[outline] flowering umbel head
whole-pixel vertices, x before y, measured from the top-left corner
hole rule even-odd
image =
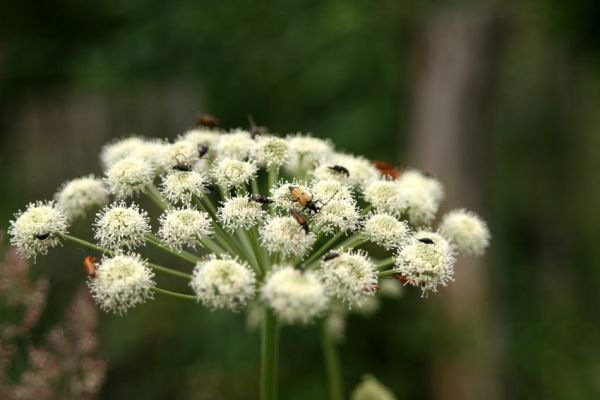
[[[478,216],[475,213],[460,209],[454,210],[445,215],[440,226],[440,231],[442,235],[456,245],[459,252],[471,255],[482,255],[489,244],[490,236],[489,230],[486,223]]]
[[[96,207],[102,207],[108,202],[109,196],[109,191],[105,184],[102,180],[91,175],[84,177],[71,180],[64,183],[56,194],[55,199],[58,205],[69,219],[73,219],[84,216],[89,209]]]
[[[15,246],[19,255],[35,261],[38,254],[47,254],[49,248],[57,246],[61,243],[61,235],[67,233],[68,227],[68,221],[66,216],[62,210],[52,201],[45,202],[37,201],[39,202],[29,204],[25,211],[20,211],[15,214],[15,219],[10,222],[9,233],[11,236],[11,244]]]
[[[135,204],[127,205],[123,202],[118,202],[107,206],[98,213],[95,223],[95,237],[98,241],[100,245],[109,249],[133,249],[145,243],[145,235],[150,232],[149,218],[146,211],[142,210]]]

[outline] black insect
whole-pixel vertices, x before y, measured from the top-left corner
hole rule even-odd
[[[429,244],[434,244],[434,241],[432,239],[428,238],[418,238],[418,241],[422,243]]]
[[[44,234],[39,234],[34,236],[39,240],[43,240],[47,239],[50,235],[50,233],[42,233]]]
[[[203,185],[204,188],[210,192],[215,192],[217,189],[215,185],[209,182],[205,182]]]
[[[265,134],[268,132],[268,128],[263,126],[257,126],[252,116],[252,115],[248,114],[247,116],[250,128],[250,134],[253,140],[256,136]]]
[[[190,172],[192,169],[192,165],[190,164],[186,161],[180,161],[176,156],[177,164],[173,166],[173,169],[179,171],[186,172]]]
[[[340,254],[335,252],[330,252],[323,257],[323,261],[327,262],[340,256]]]
[[[336,172],[344,175],[348,178],[350,174],[347,168],[344,167],[339,165],[335,165],[333,166],[329,166],[328,168]]]
[[[220,120],[216,117],[212,115],[206,114],[199,114],[197,118],[197,125],[200,126],[211,128],[215,128],[220,126]]]
[[[260,204],[269,204],[273,203],[273,200],[265,196],[258,194],[251,194],[248,199],[249,201],[253,201]]]
[[[204,144],[199,144],[198,146],[198,150],[199,158],[201,158],[208,153],[209,149],[208,145]]]
[[[293,209],[289,209],[291,214],[299,225],[301,226],[305,233],[305,234],[309,234],[309,229],[308,224],[305,217],[299,212]]]

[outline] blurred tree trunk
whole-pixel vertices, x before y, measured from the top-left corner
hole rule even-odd
[[[411,135],[411,158],[415,166],[440,178],[447,186],[446,208],[462,207],[474,209],[485,216],[484,184],[490,176],[486,155],[488,114],[498,52],[498,20],[493,13],[461,9],[434,15],[426,21],[416,43],[415,83]],[[432,385],[433,398],[441,400],[468,399],[493,399],[499,397],[496,352],[490,317],[492,306],[490,302],[486,268],[481,259],[460,257],[457,263],[455,281],[434,297],[442,310],[440,316],[449,327],[442,351],[436,351],[433,364]]]

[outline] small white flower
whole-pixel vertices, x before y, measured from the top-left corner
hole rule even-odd
[[[292,172],[298,172],[299,170],[312,169],[314,164],[330,155],[333,151],[333,145],[328,141],[307,135],[305,136],[299,134],[286,137],[290,151],[290,155],[288,163],[285,167]]]
[[[212,171],[212,175],[216,183],[222,187],[226,188],[239,187],[249,182],[250,180],[255,178],[257,171],[257,165],[253,162],[242,161],[230,158],[224,158],[217,161]]]
[[[326,261],[322,261],[319,273],[322,280],[329,295],[338,298],[350,306],[354,306],[362,303],[368,297],[374,295],[378,279],[377,274],[377,270],[375,266],[363,251],[358,251],[352,252],[339,252],[338,256],[332,259]]]
[[[148,267],[146,261],[141,258],[138,254],[123,254],[108,258],[103,258],[97,268],[96,277],[88,280],[88,285],[95,300],[104,311],[111,312],[121,315],[133,307],[144,302],[148,299],[152,299],[152,289],[155,285],[154,279],[154,274]]]
[[[209,179],[202,173],[195,171],[178,171],[174,170],[167,174],[162,180],[160,190],[161,194],[169,201],[175,204],[181,203],[185,205],[191,204],[194,195],[200,198],[209,191],[210,183]]]
[[[430,291],[436,292],[438,285],[446,286],[447,283],[452,280],[454,272],[453,266],[455,260],[453,248],[446,240],[439,235],[432,232],[421,231],[416,234],[414,241],[401,249],[395,258],[395,265],[394,269],[407,279],[407,283],[416,287],[420,287],[424,295]]]
[[[318,181],[324,180],[329,181],[337,181],[343,183],[347,183],[349,180],[349,176],[342,172],[338,172],[333,168],[338,166],[332,164],[326,163],[318,166],[310,172],[313,177]]]
[[[202,128],[196,128],[188,131],[184,133],[182,138],[193,143],[197,146],[204,145],[208,147],[209,151],[213,151],[213,146],[219,141],[222,134],[218,130]]]
[[[351,396],[351,400],[397,400],[397,397],[393,393],[374,377],[370,375],[364,375],[362,381],[353,391]]]
[[[164,164],[164,156],[166,149],[170,144],[163,140],[155,139],[153,140],[144,140],[132,150],[131,157],[143,159],[151,165],[155,174],[164,173],[170,166]]]
[[[50,247],[58,246],[61,242],[61,235],[67,233],[68,225],[68,219],[61,209],[59,209],[53,201],[42,202],[42,200],[37,202],[28,204],[25,211],[18,211],[15,215],[15,219],[10,221],[9,233],[11,244],[16,247],[18,254],[35,262],[37,254],[46,255]]]
[[[289,155],[289,151],[287,142],[280,138],[272,136],[268,136],[259,138],[256,150],[256,158],[259,165],[269,167],[279,167],[283,165],[287,162]]]
[[[205,213],[192,208],[181,208],[177,209],[169,209],[159,217],[160,226],[158,234],[166,245],[170,248],[179,251],[185,246],[195,248],[199,238],[206,237],[210,235],[212,231],[210,217]]]
[[[103,206],[108,202],[109,194],[108,189],[102,180],[92,175],[68,181],[63,184],[55,195],[55,199],[58,205],[71,220],[80,217],[84,216],[89,209],[98,206]]]
[[[317,274],[311,271],[301,271],[289,266],[276,267],[267,277],[261,291],[263,301],[272,309],[282,322],[290,324],[307,324],[323,314],[327,307],[329,300],[325,292],[324,287],[318,278]]]
[[[131,155],[134,150],[143,143],[142,139],[135,136],[116,140],[105,145],[101,150],[100,157],[101,162],[105,171],[112,167],[117,162]]]
[[[364,224],[364,228],[363,232],[369,241],[381,246],[388,250],[391,250],[402,246],[409,239],[409,227],[404,221],[400,221],[391,215],[382,213],[375,214],[370,214]]]
[[[353,201],[345,200],[339,200],[334,198],[325,205],[321,207],[320,211],[313,216],[312,221],[314,224],[316,230],[329,234],[339,231],[347,232],[355,230],[358,228],[360,221],[360,215]]]
[[[226,258],[221,259],[213,257],[207,261],[198,263],[194,270],[192,279],[190,284],[196,294],[198,300],[208,307],[212,309],[226,308],[232,310],[237,310],[247,304],[248,300],[252,298],[255,292],[256,281],[254,272],[245,263],[241,263],[234,259]]]
[[[100,246],[115,250],[125,248],[132,249],[145,243],[145,234],[150,233],[149,219],[146,212],[142,210],[135,204],[127,206],[123,201],[111,204],[103,208],[97,215],[95,222],[95,239],[99,241]]]
[[[300,211],[304,208],[292,194],[290,188],[295,187],[312,198],[312,194],[308,186],[302,182],[297,182],[295,181],[291,183],[283,181],[271,188],[271,197],[274,206],[283,211],[288,212],[291,208]]]
[[[482,255],[489,244],[490,238],[490,233],[486,223],[478,216],[474,213],[470,211],[460,209],[451,211],[445,215],[440,226],[440,231],[442,235],[456,245],[459,252],[471,255]]]
[[[405,200],[398,185],[394,181],[382,180],[371,182],[364,191],[364,197],[366,201],[372,204],[377,211],[399,217],[405,208]]]
[[[246,230],[264,220],[266,214],[261,205],[245,196],[239,196],[226,199],[222,206],[218,210],[218,217],[225,228],[233,232],[238,229],[242,229]]]
[[[219,158],[229,158],[239,160],[245,160],[254,157],[256,149],[256,142],[251,137],[250,133],[241,129],[237,129],[229,133],[220,135],[219,139],[215,145],[215,150]]]
[[[163,152],[161,156],[161,163],[165,171],[173,170],[173,167],[180,165],[184,165],[192,167],[199,159],[199,150],[197,145],[193,141],[182,139],[180,139],[171,144],[165,144],[163,147]]]
[[[300,225],[291,217],[273,217],[260,229],[260,238],[262,245],[266,248],[269,253],[280,253],[285,257],[303,256],[310,248],[315,239],[315,235],[310,231],[307,235]]]
[[[436,180],[427,176],[416,170],[409,170],[402,173],[397,182],[404,204],[405,209],[404,212],[410,224],[414,226],[427,225],[431,224],[438,210],[440,203],[444,196],[443,186]]]
[[[349,184],[358,189],[364,190],[369,184],[380,179],[380,174],[377,169],[373,166],[369,160],[362,157],[346,154],[336,153],[327,161],[333,165],[343,166],[348,172],[348,176],[346,180]]]
[[[130,157],[121,160],[115,163],[107,170],[105,179],[112,192],[117,198],[122,199],[132,196],[141,192],[150,184],[152,183],[155,175],[154,170],[149,163],[140,158]]]
[[[311,186],[312,193],[315,199],[321,203],[325,203],[331,200],[350,201],[354,201],[352,194],[348,187],[344,184],[335,180],[318,180],[320,181],[313,182]]]

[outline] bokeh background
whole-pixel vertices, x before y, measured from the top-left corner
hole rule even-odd
[[[351,389],[365,372],[373,373],[402,399],[600,399],[600,212],[600,2],[583,0],[449,1],[384,0],[254,1],[64,0],[3,1],[0,16],[0,229],[6,230],[12,213],[33,200],[50,198],[63,180],[92,172],[100,174],[97,157],[100,146],[112,138],[132,134],[173,138],[192,126],[198,110],[218,115],[226,127],[246,126],[246,113],[279,134],[301,131],[332,139],[340,148],[375,159],[422,168],[448,184],[445,210],[460,206],[476,209],[489,223],[494,241],[484,260],[459,259],[455,284],[426,299],[407,289],[403,299],[385,302],[372,320],[352,316],[341,352],[346,387]],[[100,338],[109,371],[100,397],[104,399],[252,399],[257,390],[258,334],[247,330],[245,315],[209,311],[194,305],[161,298],[122,317],[101,315]],[[284,328],[281,355],[281,398],[286,399],[322,399],[326,392],[317,329]],[[67,246],[40,259],[33,271],[51,279],[50,297],[37,334],[60,319],[82,281],[80,250]],[[89,221],[74,229],[89,238]]]

